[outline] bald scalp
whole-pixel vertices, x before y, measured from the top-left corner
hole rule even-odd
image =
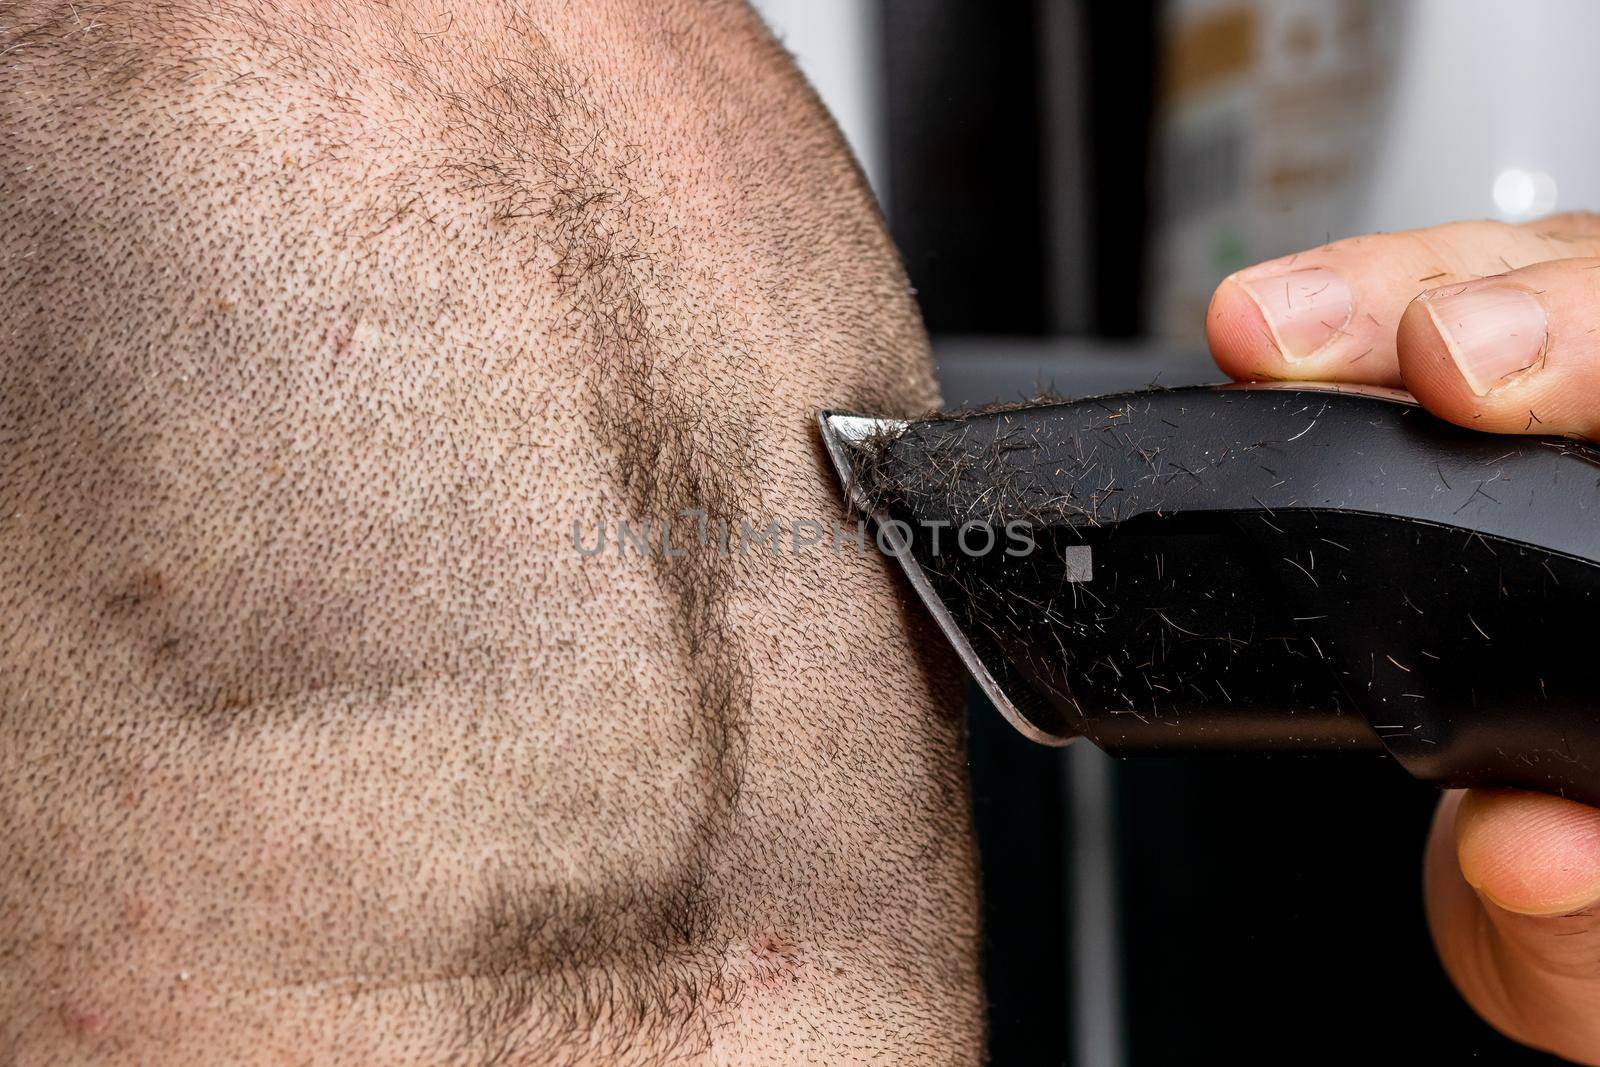
[[[973,1033],[970,875],[957,725],[884,721],[860,739],[843,729],[868,691],[886,708],[926,708],[929,682],[906,649],[881,570],[858,560],[832,584],[855,593],[874,638],[819,629],[803,593],[817,578],[797,560],[725,557],[702,545],[681,559],[580,558],[566,541],[572,519],[751,518],[834,507],[806,431],[815,405],[909,412],[933,401],[922,338],[879,221],[833,129],[767,32],[741,5],[154,2],[0,7],[0,188],[0,506],[14,550],[0,556],[0,602],[31,623],[0,640],[12,820],[0,882],[22,917],[0,931],[10,1039],[36,1038],[60,1017],[106,1022],[66,1028],[85,1047],[135,1049],[181,1023],[212,1059],[281,1013],[287,989],[321,1041],[360,1062],[403,1058],[371,1033],[397,1000],[428,1008],[382,1028],[422,1060],[617,1061],[706,1052],[778,972],[808,979],[895,971],[882,1011],[930,1021],[955,994]],[[895,940],[938,962],[922,976],[857,928],[879,909],[900,914]],[[839,836],[872,853],[949,849],[947,859],[852,864]],[[795,825],[797,798],[835,795],[855,814]],[[785,628],[816,634],[777,658],[766,645]],[[824,742],[851,770],[819,763]],[[864,903],[834,884],[874,887]]]
[[[127,465],[156,429],[236,440],[209,468],[283,475],[236,502],[240,523],[269,525],[327,487],[359,504],[374,474],[417,515],[434,503],[472,505],[522,449],[560,447],[607,480],[634,517],[698,508],[733,517],[758,502],[759,487],[748,474],[754,415],[712,399],[728,378],[729,334],[704,274],[717,266],[696,246],[711,226],[739,228],[725,173],[701,186],[680,157],[709,147],[676,142],[736,137],[697,120],[679,132],[638,114],[641,88],[568,55],[515,5],[487,5],[473,15],[409,4],[188,5],[49,6],[21,19],[4,46],[23,72],[11,82],[3,155],[13,199],[4,285],[13,298],[10,411],[42,433],[95,431],[94,453],[38,473],[102,512],[126,495]],[[331,616],[201,649],[207,677],[173,699],[199,712],[249,708],[353,676],[397,683],[418,670],[496,668],[500,653],[483,645],[462,663],[460,641],[388,662],[381,641],[341,651],[342,637],[389,624],[329,590]],[[662,574],[693,643],[719,628],[721,569],[699,556]],[[382,526],[366,525],[366,547],[305,531],[300,582],[317,585],[353,562],[393,559]],[[135,565],[111,599],[126,615],[166,582]],[[464,442],[454,403],[497,425],[495,437]],[[373,470],[351,470],[350,441],[371,441]],[[748,18],[727,6],[748,45],[771,48]],[[189,454],[152,462],[151,477],[206,458]],[[731,661],[713,671],[724,691],[739,687]],[[277,610],[296,615],[287,590],[267,589]],[[156,419],[117,417],[146,403],[163,407]],[[715,78],[693,101],[727,102]],[[426,450],[410,468],[383,459]],[[705,696],[712,707],[738,700],[727,691]],[[433,595],[409,610],[436,614]]]

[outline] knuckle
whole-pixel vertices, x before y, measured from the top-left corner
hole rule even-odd
[[[1449,223],[1400,235],[1410,243],[1421,261],[1456,279],[1500,272],[1497,267],[1507,270],[1515,269],[1516,262],[1506,254],[1527,237],[1525,232],[1510,224],[1492,220],[1476,220]]]

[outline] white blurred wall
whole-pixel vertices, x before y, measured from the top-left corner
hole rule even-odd
[[[1600,63],[1592,56],[1600,35],[1600,0],[1167,0],[1163,25],[1165,60],[1157,124],[1159,206],[1152,245],[1151,323],[1162,336],[1198,343],[1209,296],[1222,277],[1249,264],[1359,233],[1417,228],[1457,219],[1497,218],[1520,222],[1559,210],[1600,209],[1600,135],[1591,114],[1600,102]]]
[[[1594,116],[1600,104],[1600,66],[1594,51],[1600,39],[1600,2],[1587,0],[1412,0],[1402,39],[1391,110],[1386,114],[1357,227],[1369,230],[1395,230],[1466,218],[1522,219],[1554,210],[1600,209],[1600,131]]]
[[[885,200],[887,175],[883,129],[884,122],[879,73],[880,64],[878,6],[865,0],[754,0],[754,6],[797,60],[800,67],[834,117],[861,164],[881,205]]]

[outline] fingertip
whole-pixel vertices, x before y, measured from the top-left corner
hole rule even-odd
[[[1461,375],[1428,304],[1428,294],[1424,293],[1413,299],[1402,315],[1396,333],[1396,346],[1401,379],[1404,386],[1424,407],[1440,417],[1460,425],[1487,430],[1492,427],[1481,425],[1484,415],[1477,397]]]
[[[1339,272],[1322,265],[1293,266],[1295,256],[1286,260],[1266,262],[1229,276],[1214,290],[1205,321],[1208,341],[1216,363],[1235,380],[1328,381],[1395,386],[1399,381],[1393,355],[1393,338],[1383,320],[1367,311],[1357,312],[1357,290]]]
[[[1528,916],[1567,915],[1600,901],[1600,811],[1559,797],[1511,790],[1471,790],[1465,795],[1455,813],[1456,854],[1463,878],[1487,901],[1507,911]]]
[[[1539,263],[1511,272],[1434,289],[1417,296],[1401,317],[1395,340],[1401,381],[1422,405],[1440,417],[1472,429],[1498,433],[1559,435],[1596,440],[1600,425],[1600,327],[1595,326],[1594,308],[1600,297],[1600,258]]]
[[[1287,376],[1272,333],[1257,303],[1238,281],[1238,275],[1232,275],[1219,284],[1211,299],[1206,316],[1206,339],[1215,362],[1231,378],[1240,381],[1281,379]]]

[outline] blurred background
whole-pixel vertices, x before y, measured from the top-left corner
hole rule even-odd
[[[1579,137],[1600,94],[1600,4],[1587,0],[1032,0],[756,0],[840,123],[881,203],[920,299],[949,405],[1017,399],[1047,387],[1068,395],[1217,380],[1202,343],[1202,313],[1217,281],[1244,265],[1356,233],[1409,228],[1461,218],[1528,219],[1551,211],[1600,207],[1600,136]],[[1232,1062],[1346,1062],[1358,1056],[1431,1063],[1545,1064],[1559,1062],[1508,1043],[1476,1019],[1455,994],[1431,952],[1420,896],[1420,854],[1437,794],[1383,760],[1265,757],[1110,760],[1087,744],[1056,751],[1026,743],[975,695],[971,712],[972,770],[985,893],[985,962],[993,1063],[1144,1067],[1224,1058]]]

